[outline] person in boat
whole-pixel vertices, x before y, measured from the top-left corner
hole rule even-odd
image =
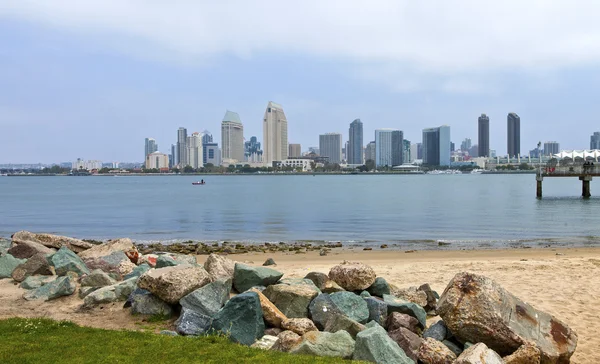
[[[203,179],[202,179],[200,183],[203,184],[205,183]]]

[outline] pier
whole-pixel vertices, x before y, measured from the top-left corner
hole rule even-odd
[[[590,184],[593,177],[600,177],[600,162],[576,160],[575,161],[561,160],[559,164],[554,158],[545,166],[540,166],[536,174],[536,194],[537,198],[542,198],[542,185],[544,178],[553,177],[577,177],[582,183],[582,197],[587,198],[591,197]]]

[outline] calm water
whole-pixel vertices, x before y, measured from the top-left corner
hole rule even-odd
[[[368,244],[386,243],[415,248],[438,248],[438,239],[450,242],[452,248],[471,246],[496,247],[527,245],[535,246],[551,244],[600,245],[600,198],[580,199],[581,185],[577,179],[545,179],[544,184],[544,199],[535,199],[535,175],[452,175],[372,176],[348,175],[339,176],[205,176],[206,186],[192,186],[191,182],[200,179],[196,176],[141,177],[0,177],[0,236],[8,236],[21,229],[87,238],[102,239],[128,237],[138,241],[175,241],[185,239],[205,241],[341,241]],[[600,195],[600,182],[592,181],[591,193]]]

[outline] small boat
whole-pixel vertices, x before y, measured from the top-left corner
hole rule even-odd
[[[201,181],[195,181],[197,182],[192,182],[192,185],[202,185],[206,184],[205,182]]]

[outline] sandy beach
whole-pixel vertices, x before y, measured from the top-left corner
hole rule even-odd
[[[328,272],[331,267],[344,260],[359,261],[372,266],[378,275],[401,287],[417,286],[426,283],[441,293],[452,277],[458,272],[467,271],[485,275],[495,280],[511,292],[537,308],[551,313],[574,329],[579,337],[578,346],[571,363],[584,364],[600,362],[600,333],[597,323],[600,313],[597,303],[600,298],[600,248],[575,248],[571,249],[527,249],[448,251],[419,251],[413,252],[376,250],[372,251],[345,249],[332,251],[328,256],[319,256],[318,252],[309,252],[305,254],[277,253],[255,253],[229,256],[235,260],[260,266],[270,256],[278,264],[275,268],[285,273],[287,277],[303,277],[311,271]],[[76,296],[66,297],[44,303],[24,301],[21,297],[23,291],[9,279],[2,279],[0,283],[0,319],[14,316],[31,317],[49,317],[57,319],[68,319],[83,325],[114,329],[118,328],[137,329],[142,318],[129,316],[128,310],[122,310],[122,303],[108,304],[90,311],[80,311],[81,301]],[[207,256],[199,256],[198,261],[203,262]]]

